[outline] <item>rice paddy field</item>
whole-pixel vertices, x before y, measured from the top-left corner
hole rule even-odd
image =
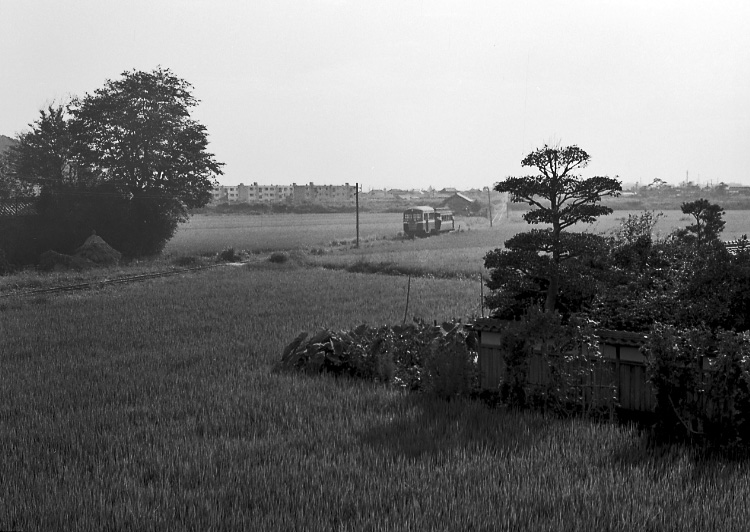
[[[355,214],[307,215],[275,215],[253,216],[239,215],[217,216],[199,215],[182,225],[164,252],[168,256],[181,256],[209,251],[216,252],[229,247],[254,252],[281,250],[300,250],[310,254],[309,261],[315,265],[341,268],[365,261],[386,270],[388,265],[395,265],[406,271],[422,271],[436,276],[449,277],[458,275],[478,277],[483,270],[483,259],[487,251],[502,246],[505,240],[530,227],[522,218],[522,211],[510,210],[508,216],[495,220],[491,228],[487,219],[474,217],[459,217],[456,221],[457,231],[436,237],[412,240],[401,238],[402,218],[400,213],[364,213],[360,215],[360,247],[355,250],[356,227]],[[726,211],[724,219],[727,223],[721,237],[727,240],[735,239],[750,232],[750,216],[747,211]],[[641,211],[616,211],[612,215],[601,217],[595,224],[581,224],[575,229],[610,235],[629,214],[638,215]],[[673,230],[690,224],[692,219],[678,211],[664,211],[655,229],[658,235],[665,236]]]
[[[305,241],[278,229],[277,239],[261,240],[255,227],[233,219],[219,243],[206,236],[220,231],[217,220],[194,219],[169,245],[173,256],[204,253],[228,246],[250,250],[298,250],[286,264],[272,264],[261,254],[255,262],[69,293],[0,299],[0,530],[466,530],[746,530],[750,517],[750,468],[748,462],[712,458],[682,447],[654,447],[636,427],[488,408],[479,402],[460,400],[447,402],[371,383],[329,377],[276,374],[271,368],[285,345],[301,332],[324,326],[336,329],[400,322],[405,310],[407,278],[322,268],[307,259],[398,261],[419,257],[477,271],[488,245],[499,246],[512,227],[523,230],[512,214],[505,228],[467,224],[461,233],[405,243],[389,237],[400,225],[374,215],[362,246],[353,250],[346,231],[311,224]],[[408,315],[428,320],[468,318],[479,312],[479,281],[466,276],[434,276],[412,277]]]

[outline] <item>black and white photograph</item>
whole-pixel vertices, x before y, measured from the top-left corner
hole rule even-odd
[[[750,3],[735,0],[529,0],[249,0],[0,0],[0,531],[687,531],[750,531],[750,115]]]

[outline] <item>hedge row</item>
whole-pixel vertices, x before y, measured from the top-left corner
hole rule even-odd
[[[275,367],[276,371],[291,371],[315,374],[324,372],[336,375],[344,375],[386,383],[410,390],[427,392],[446,398],[471,395],[478,389],[477,346],[477,336],[459,321],[447,322],[438,325],[416,320],[412,324],[375,327],[362,325],[350,331],[337,331],[322,329],[311,335],[303,332],[285,348],[280,362]]]
[[[746,451],[750,442],[750,334],[694,328],[682,329],[656,323],[643,350],[647,357],[646,371],[657,397],[656,419],[659,438],[689,440],[724,449]],[[476,334],[460,322],[447,322],[439,325],[416,321],[406,325],[374,327],[363,325],[348,331],[319,330],[313,334],[302,333],[285,348],[275,371],[313,374],[327,373],[382,382],[409,390],[431,393],[440,397],[475,396],[479,391]],[[558,315],[532,311],[503,335],[506,376],[494,399],[511,406],[541,408],[563,414],[611,411],[612,401],[605,400],[591,408],[591,398],[585,399],[580,386],[582,376],[590,372],[598,354],[592,322],[576,320],[563,324]],[[528,386],[529,357],[540,349],[550,362],[550,383],[541,389]]]
[[[700,328],[678,329],[672,326],[656,324],[649,333],[649,342],[643,349],[647,356],[647,375],[656,392],[657,404],[656,411],[659,427],[663,435],[676,436],[724,448],[746,448],[750,442],[750,333],[721,330],[715,332]]]

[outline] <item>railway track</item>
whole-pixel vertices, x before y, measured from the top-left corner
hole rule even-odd
[[[39,295],[78,291],[94,288],[99,288],[108,285],[125,284],[163,277],[211,269],[229,265],[229,263],[219,263],[210,265],[156,272],[116,278],[112,279],[104,279],[70,285],[59,286],[42,288],[30,290],[16,291],[0,293],[0,299],[14,297],[29,297]]]

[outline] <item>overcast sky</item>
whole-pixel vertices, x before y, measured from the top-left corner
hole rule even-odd
[[[658,177],[674,184],[689,178],[702,184],[721,181],[750,183],[750,1],[496,1],[378,0],[120,1],[0,0],[0,134],[11,136],[26,129],[44,105],[95,90],[127,70],[166,67],[191,83],[200,102],[193,115],[209,129],[210,149],[225,166],[224,184],[361,183],[364,188],[482,188],[509,176],[527,173],[519,164],[525,154],[546,143],[577,144],[593,157],[583,175],[619,175],[623,181],[647,183]]]

